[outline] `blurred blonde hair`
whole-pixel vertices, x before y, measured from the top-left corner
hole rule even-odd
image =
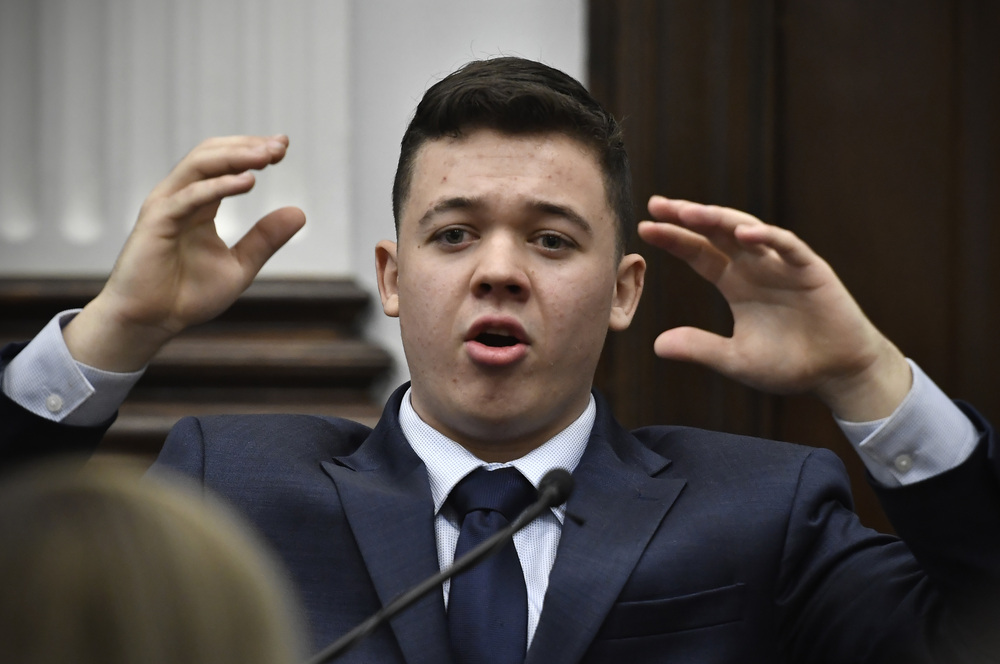
[[[282,570],[258,538],[221,502],[162,479],[141,478],[138,469],[119,462],[84,466],[48,465],[2,479],[0,492],[0,662],[35,664],[74,662],[110,664],[138,663],[149,664],[284,664],[298,661],[301,651],[300,615]]]

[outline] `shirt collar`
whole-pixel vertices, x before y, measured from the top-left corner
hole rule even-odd
[[[543,444],[524,456],[507,463],[488,463],[478,458],[461,445],[442,434],[421,419],[411,405],[411,389],[407,389],[401,403],[398,421],[405,437],[414,451],[426,465],[436,516],[453,488],[463,477],[477,468],[483,466],[490,470],[510,466],[516,467],[536,489],[544,474],[556,466],[573,472],[581,459],[590,436],[596,416],[596,403],[592,394],[584,411],[576,420]],[[564,516],[564,506],[552,509],[561,522]]]

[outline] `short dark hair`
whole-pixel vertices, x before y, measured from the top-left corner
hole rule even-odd
[[[410,190],[416,154],[425,142],[445,137],[457,137],[470,130],[487,128],[514,135],[559,132],[578,140],[593,150],[602,169],[607,199],[616,219],[616,249],[620,257],[624,253],[625,229],[634,223],[630,168],[620,125],[611,114],[601,106],[579,82],[563,72],[538,62],[516,57],[500,57],[470,62],[429,88],[418,105],[402,139],[400,155],[393,186],[393,214],[398,235],[403,204]]]

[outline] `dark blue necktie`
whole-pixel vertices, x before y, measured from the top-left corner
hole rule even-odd
[[[452,648],[458,664],[522,664],[527,650],[527,595],[523,572],[513,542],[508,542],[504,548],[466,572],[452,579],[449,594],[448,617]],[[455,553],[456,560],[507,524],[536,499],[536,489],[514,468],[502,468],[491,472],[480,467],[461,480],[452,491],[448,500],[458,513],[461,529]]]

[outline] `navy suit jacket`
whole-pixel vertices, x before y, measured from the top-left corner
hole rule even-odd
[[[615,422],[605,401],[598,396],[597,420],[586,451],[574,475],[577,487],[566,508],[584,522],[566,520],[528,663],[587,662],[806,662],[929,661],[936,647],[942,651],[937,661],[958,662],[966,645],[962,631],[977,618],[960,613],[968,598],[996,579],[1000,559],[1000,519],[995,466],[983,457],[993,438],[982,423],[985,441],[975,458],[960,468],[918,487],[881,492],[901,531],[912,535],[909,543],[863,528],[852,511],[848,482],[840,460],[829,451],[680,427],[654,427],[628,432]],[[307,416],[226,416],[183,420],[170,435],[157,463],[192,475],[237,505],[265,534],[284,558],[300,589],[317,648],[336,639],[393,598],[438,570],[431,496],[424,466],[404,439],[398,423],[399,388],[373,431],[351,421]],[[446,614],[441,595],[434,592],[342,660],[364,662],[449,662]],[[963,628],[949,627],[957,611]],[[969,504],[984,508],[969,515]]]
[[[1000,496],[994,433],[972,410],[968,412],[983,434],[975,456],[957,469],[911,487],[879,491],[888,514],[907,542],[863,528],[852,511],[847,478],[839,459],[825,450],[679,427],[651,427],[628,432],[615,422],[605,401],[597,395],[597,419],[586,451],[574,475],[577,487],[566,508],[583,522],[566,521],[527,664],[583,662],[858,662],[985,661],[997,655],[985,634],[993,635],[1000,588]],[[227,416],[185,419],[172,431],[154,468],[170,468],[189,474],[234,503],[260,530],[282,556],[299,589],[317,650],[349,630],[397,595],[437,571],[433,507],[425,467],[406,442],[396,419],[403,388],[394,393],[374,431],[348,420],[298,415]],[[450,663],[445,609],[440,593],[432,593],[339,661]],[[54,427],[0,396],[0,460],[33,456],[46,450],[91,446],[104,428]]]

